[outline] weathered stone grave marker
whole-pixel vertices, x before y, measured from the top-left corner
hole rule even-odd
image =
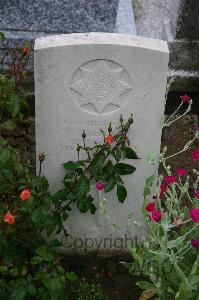
[[[119,34],[91,33],[87,34],[76,34],[52,36],[37,39],[35,45],[35,84],[36,106],[36,135],[37,155],[43,151],[48,155],[43,165],[43,172],[50,182],[50,188],[53,193],[61,187],[64,171],[62,164],[68,160],[77,160],[76,146],[81,140],[82,129],[86,131],[88,144],[93,142],[102,139],[98,129],[105,129],[111,120],[114,128],[119,124],[119,117],[121,113],[126,119],[133,112],[134,122],[130,135],[131,142],[141,159],[134,162],[137,168],[135,173],[126,177],[126,181],[128,193],[128,198],[122,206],[116,199],[113,193],[108,195],[108,210],[113,222],[120,226],[121,232],[125,233],[127,226],[127,216],[130,211],[134,211],[137,219],[141,219],[141,208],[143,201],[143,188],[147,173],[147,158],[152,152],[159,153],[161,138],[161,122],[164,111],[168,58],[168,51],[167,44],[161,41]],[[74,210],[71,214],[69,220],[66,225],[70,233],[76,238],[90,238],[91,249],[97,249],[96,240],[99,244],[101,239],[117,237],[117,233],[111,230],[110,225],[105,222],[99,211],[95,215],[81,214]],[[112,243],[108,250],[118,247]]]

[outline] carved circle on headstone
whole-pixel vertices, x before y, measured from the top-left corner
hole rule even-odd
[[[126,69],[119,64],[110,60],[100,59],[95,60],[89,61],[80,66],[75,72],[72,77],[71,86],[70,86],[73,99],[77,106],[81,109],[87,112],[94,114],[105,114],[114,112],[120,109],[128,102],[129,98],[129,93],[132,88],[131,79]]]

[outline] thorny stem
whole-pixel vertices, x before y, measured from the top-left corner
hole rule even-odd
[[[100,149],[89,163],[82,174],[75,181],[69,190],[67,196],[65,200],[67,200],[68,197],[78,183],[82,175],[84,175],[88,172],[89,172],[92,165],[98,156],[106,150],[109,146],[106,144],[104,144],[101,149]],[[116,150],[124,141],[125,138],[126,140],[126,135],[129,129],[133,122],[132,115],[131,116],[123,127],[121,131],[120,133],[119,131],[120,136],[118,141],[114,147],[113,146],[113,150]],[[61,203],[57,206],[56,212],[60,213],[64,211],[64,207],[61,207]],[[68,206],[73,202],[75,201],[73,200],[72,200],[66,205]],[[92,180],[94,176],[92,174],[89,179],[90,180]],[[106,154],[105,159],[111,154],[109,153]],[[123,138],[124,136],[124,140]]]

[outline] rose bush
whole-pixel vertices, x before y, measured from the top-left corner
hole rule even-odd
[[[23,79],[31,50],[29,45],[25,44],[22,49],[17,46],[10,49],[6,49],[1,59],[0,90],[0,202],[0,299],[22,300],[27,299],[49,299],[53,300],[68,299],[68,282],[74,280],[78,277],[67,267],[63,268],[62,264],[63,258],[60,249],[64,247],[63,240],[69,236],[65,224],[74,203],[82,213],[89,211],[94,214],[96,210],[90,190],[91,184],[96,184],[96,188],[108,192],[117,186],[117,194],[119,202],[124,202],[127,192],[121,176],[125,174],[132,174],[136,169],[133,165],[121,162],[122,159],[138,159],[136,152],[129,147],[128,131],[133,122],[132,114],[125,124],[121,115],[119,126],[113,130],[110,122],[106,135],[102,130],[101,142],[92,147],[86,144],[86,132],[82,133],[82,145],[77,144],[77,161],[69,161],[63,164],[66,171],[63,183],[64,188],[53,195],[49,194],[47,178],[41,177],[42,164],[46,158],[45,153],[40,153],[38,158],[40,163],[39,174],[35,175],[34,163],[30,159],[31,155],[24,149],[20,150],[13,146],[6,138],[6,131],[14,132],[17,127],[27,113],[23,108],[28,108],[28,103],[24,100]],[[87,159],[80,160],[81,153],[86,153]],[[4,35],[0,32],[0,39],[4,39]],[[59,233],[59,239],[55,238]]]

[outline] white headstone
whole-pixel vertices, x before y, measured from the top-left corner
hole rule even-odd
[[[49,179],[51,192],[54,192],[61,188],[64,172],[62,164],[68,160],[77,160],[76,146],[81,140],[82,129],[87,133],[87,142],[92,144],[96,140],[103,140],[98,130],[103,129],[112,121],[113,129],[119,122],[120,113],[126,119],[133,113],[134,123],[129,134],[132,146],[136,149],[140,159],[133,162],[137,169],[134,174],[126,176],[125,181],[128,192],[128,196],[124,204],[120,204],[117,200],[114,192],[105,195],[108,199],[108,209],[112,222],[119,225],[121,232],[125,233],[128,224],[127,215],[133,210],[137,219],[141,219],[141,209],[143,202],[143,188],[147,174],[147,159],[152,152],[159,153],[161,140],[161,122],[164,114],[165,94],[169,53],[166,42],[122,34],[102,33],[86,33],[84,34],[71,34],[45,37],[37,39],[35,43],[35,85],[36,107],[36,143],[37,155],[44,151],[47,156],[42,168],[43,174]],[[112,230],[98,210],[95,215],[78,213],[75,208],[70,215],[66,226],[74,238],[79,238],[83,240],[76,240],[76,246],[80,245],[85,238],[93,238],[87,242],[92,250],[98,248],[96,241],[101,244],[102,249],[105,238],[121,237],[116,232]],[[118,247],[116,240],[112,240],[110,245],[106,241],[105,250],[111,250]],[[95,201],[98,207],[98,196]]]

